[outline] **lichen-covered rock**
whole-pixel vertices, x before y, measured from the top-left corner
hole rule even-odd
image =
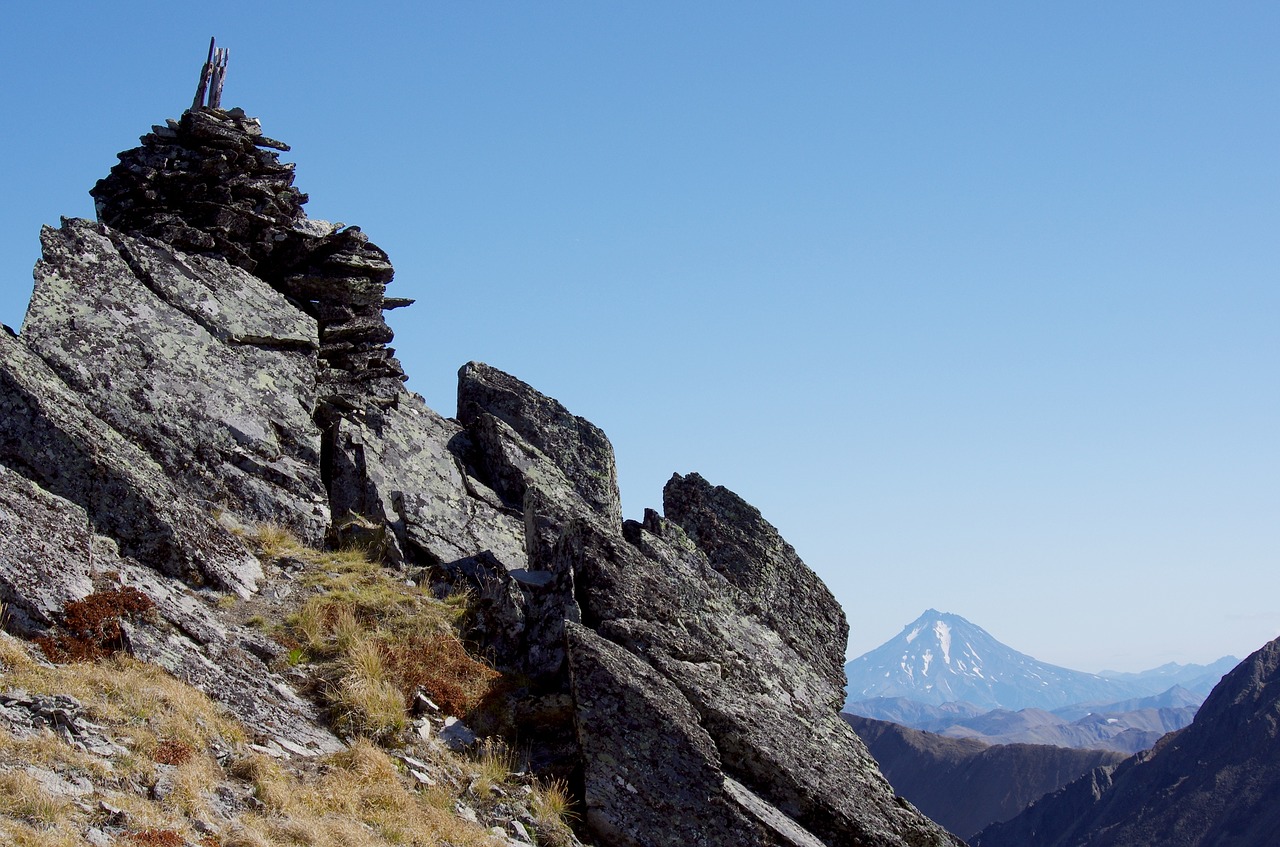
[[[348,515],[358,515],[390,528],[392,558],[437,566],[447,570],[466,569],[467,561],[485,553],[506,571],[525,567],[523,518],[503,505],[497,494],[468,474],[451,446],[464,437],[462,427],[427,408],[419,396],[403,394],[395,405],[382,409],[375,408],[337,420],[328,434],[331,443],[330,500],[339,523]]]
[[[262,574],[258,559],[211,517],[206,504],[194,503],[147,452],[87,410],[79,395],[19,339],[0,332],[0,463],[27,476],[47,491],[84,508],[95,533],[118,540],[124,552],[164,572],[197,583],[211,583],[245,595],[253,591]]]
[[[135,239],[84,220],[65,220],[61,229],[42,231],[43,259],[36,265],[36,285],[20,336],[70,386],[93,413],[142,446],[191,499],[231,511],[246,522],[280,522],[314,543],[323,537],[329,514],[319,470],[320,432],[310,416],[315,403],[315,324],[260,280],[222,261],[184,256],[157,242]]]
[[[744,593],[749,611],[767,623],[820,674],[833,685],[833,695],[843,701],[845,681],[843,666],[848,627],[842,608],[816,574],[803,563],[793,549],[761,515],[759,511],[723,486],[713,486],[696,473],[685,476],[675,474],[663,489],[663,508],[666,518],[682,527],[692,541],[706,554],[711,565]]]
[[[17,633],[32,634],[52,626],[65,605],[92,593],[93,538],[88,518],[80,507],[42,490],[30,481],[0,464],[0,578],[0,603],[4,604],[9,624]]]

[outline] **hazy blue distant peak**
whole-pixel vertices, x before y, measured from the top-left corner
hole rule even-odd
[[[901,697],[929,705],[965,701],[990,709],[1057,708],[1081,702],[1113,702],[1162,692],[1176,681],[1167,677],[1132,679],[1111,679],[1042,662],[1001,643],[981,627],[956,614],[928,609],[894,638],[846,665],[848,702],[881,697]]]

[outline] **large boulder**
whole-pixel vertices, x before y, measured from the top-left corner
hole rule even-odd
[[[259,561],[214,518],[207,503],[192,499],[148,452],[88,410],[80,395],[23,342],[7,333],[0,333],[0,462],[34,481],[46,491],[82,507],[95,533],[115,539],[126,553],[170,575],[181,577],[194,584],[211,584],[248,596],[256,587],[262,573]]]
[[[48,364],[94,414],[144,448],[170,479],[207,508],[228,509],[243,521],[280,523],[317,543],[328,525],[328,509],[320,472],[320,432],[311,416],[315,402],[316,324],[262,281],[222,260],[183,255],[156,241],[133,238],[87,221],[71,219],[42,232],[43,259],[36,265],[36,284],[21,333],[23,341]]]

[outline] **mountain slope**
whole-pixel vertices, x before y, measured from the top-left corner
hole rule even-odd
[[[1030,807],[1016,819],[984,829],[975,843],[981,847],[1118,847],[1122,845],[1157,844],[1167,847],[1271,847],[1280,828],[1280,806],[1273,801],[1280,795],[1280,642],[1280,638],[1264,646],[1227,674],[1207,698],[1190,727],[1162,739],[1150,752],[1136,755],[1113,770],[1098,769]]]
[[[1110,702],[1154,692],[1140,683],[1113,680],[1044,663],[1003,644],[981,628],[957,615],[929,610],[903,629],[898,636],[846,665],[848,703],[878,697],[903,697],[931,705],[961,700],[989,709],[1057,708],[1080,702]]]
[[[1099,766],[1117,764],[1125,758],[1124,754],[1099,750],[1075,750],[1036,744],[990,745],[974,739],[949,738],[885,722],[846,714],[845,718],[868,747],[895,790],[944,827],[969,838],[989,824],[1011,818],[1035,800]]]

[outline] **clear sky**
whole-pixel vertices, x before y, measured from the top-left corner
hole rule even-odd
[[[0,33],[0,153],[6,166],[0,208],[0,321],[18,326],[29,295],[39,224],[94,214],[87,190],[144,131],[189,106],[210,34],[232,52],[223,103],[261,117],[267,134],[290,143],[311,216],[361,225],[397,264],[393,294],[419,300],[391,317],[412,388],[443,414],[455,413],[456,368],[473,358],[510,371],[606,429],[617,451],[626,515],[661,505],[661,486],[673,472],[699,472],[756,504],[831,587],[851,619],[850,656],[875,648],[928,607],[959,613],[1036,658],[1088,671],[1243,656],[1280,633],[1280,13],[1276,2],[566,2],[224,3],[10,2]]]

